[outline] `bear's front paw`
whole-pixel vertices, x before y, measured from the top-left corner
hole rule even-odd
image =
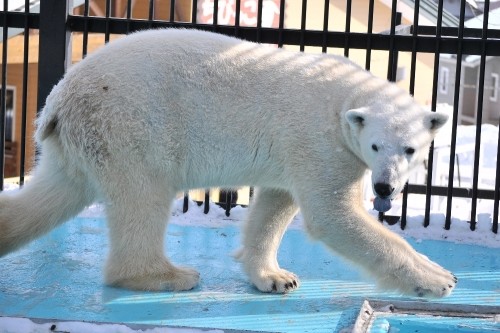
[[[396,289],[408,295],[420,297],[437,298],[448,296],[455,287],[458,280],[455,275],[433,262],[423,255],[417,254],[413,262],[409,262],[386,275],[379,280],[381,287],[389,289]]]
[[[458,280],[452,273],[445,271],[449,275],[446,277],[429,277],[420,282],[420,285],[419,285],[413,289],[413,296],[431,298],[439,298],[444,297],[450,295],[455,287]]]
[[[413,295],[420,297],[430,297],[428,298],[444,297],[450,295],[458,281],[457,277],[455,275],[429,259],[423,255],[419,255],[417,262],[418,263],[419,273],[416,277],[415,282],[415,287],[413,290]]]
[[[276,270],[263,270],[251,275],[250,277],[252,282],[259,290],[263,292],[286,293],[292,291],[296,289],[300,286],[300,282],[298,278],[295,274],[288,271],[281,269]]]

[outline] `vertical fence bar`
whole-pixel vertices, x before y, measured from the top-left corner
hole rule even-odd
[[[89,1],[91,0],[85,0],[84,5],[84,15],[85,19],[84,24],[83,38],[82,53],[82,58],[85,58],[88,52],[88,26],[89,8],[90,6]]]
[[[210,190],[206,189],[208,190],[205,190],[204,201],[204,214],[208,214],[210,207],[209,203],[210,201]]]
[[[487,0],[484,5],[483,24],[480,62],[479,81],[477,106],[476,129],[473,174],[472,195],[470,223],[470,227],[471,231],[474,231],[476,227],[476,221],[477,203],[478,187],[479,165],[481,149],[480,150],[481,142],[482,122],[485,74],[486,66],[486,43],[488,35],[489,5],[491,4]]]
[[[394,81],[395,77],[394,68],[394,64],[397,60],[395,62],[396,54],[394,50],[394,42],[395,30],[397,23],[397,15],[398,17],[397,8],[397,0],[392,0],[391,15],[390,36],[389,57],[388,70],[387,75],[387,79],[390,81]]]
[[[409,93],[413,96],[415,91],[416,71],[416,64],[418,37],[419,15],[420,0],[415,0],[414,11],[413,23],[412,42],[411,64],[410,67],[410,76]]]
[[[170,0],[170,19],[169,17],[170,22],[174,22],[175,20],[175,13],[176,1],[174,0]]]
[[[494,198],[493,215],[493,219],[492,230],[494,233],[498,233],[499,215],[500,188],[500,130],[498,132],[497,146],[496,165],[496,172],[495,185]],[[500,121],[498,127],[500,128]]]
[[[232,190],[229,190],[225,191],[225,214],[228,218],[230,215],[230,211],[232,207],[233,197],[233,192]]]
[[[307,0],[302,0],[301,19],[301,26],[300,43],[299,48],[300,46],[300,50],[302,53],[305,49],[305,34],[307,18]]]
[[[239,35],[240,22],[241,12],[241,0],[236,0],[235,7],[235,37],[238,37]]]
[[[186,213],[188,211],[189,207],[189,193],[187,192],[184,193],[183,202],[183,213]]]
[[[230,216],[231,204],[233,200],[232,199],[233,190],[231,189],[227,189],[219,188],[219,190],[217,202],[220,207],[225,211],[225,216]]]
[[[257,7],[257,22],[256,26],[257,30],[257,40],[255,40],[259,43],[261,40],[262,19],[263,4],[263,0],[258,0]]]
[[[38,98],[37,103],[39,112],[43,108],[46,99],[52,89],[62,77],[70,64],[71,60],[70,33],[66,24],[69,11],[72,6],[72,0],[44,0],[40,5],[40,21],[39,44],[44,46],[39,48],[38,85]]]
[[[106,0],[105,3],[105,19],[106,17],[105,24],[105,43],[108,43],[110,39],[110,29],[109,24],[111,13],[111,0]]]
[[[130,31],[130,24],[132,12],[132,0],[127,0],[126,17],[126,27],[127,35]]]
[[[365,68],[366,70],[370,70],[371,66],[371,58],[372,46],[371,48],[372,39],[374,15],[374,4],[375,0],[369,0],[368,16],[367,31],[368,39],[367,37],[366,53]]]
[[[155,0],[149,0],[148,17],[149,24],[149,28],[152,28],[152,22],[155,18]]]
[[[0,191],[3,191],[4,187],[5,163],[5,142],[6,110],[6,95],[7,73],[7,62],[8,40],[8,26],[7,21],[3,28],[2,59],[2,65],[1,67],[2,75],[0,97],[1,101],[0,110],[0,173]],[[8,10],[8,0],[4,0],[3,4],[4,6],[4,11],[7,12]]]
[[[191,23],[194,24],[198,23],[197,22],[197,0],[193,0],[192,3]]]
[[[217,31],[218,20],[218,16],[219,8],[218,0],[213,0],[214,5],[213,12],[213,22],[212,22],[214,29],[213,27],[213,31]]]
[[[24,28],[23,63],[22,95],[21,116],[21,134],[20,157],[20,177],[19,182],[20,186],[24,185],[25,177],[26,151],[26,142],[27,120],[28,79],[29,63],[29,39],[30,35],[28,15],[30,11],[30,4],[29,0],[25,0],[25,24]]]
[[[437,103],[438,75],[439,71],[441,43],[442,25],[443,0],[438,0],[438,14],[436,26],[436,34],[435,39],[436,43],[434,57],[433,79],[432,92],[431,110],[436,112]],[[430,223],[430,213],[432,194],[432,178],[433,174],[434,152],[434,140],[431,144],[428,157],[428,163],[426,185],[426,198],[424,216],[424,227],[428,227]]]
[[[351,24],[352,4],[352,0],[347,0],[346,7],[346,14],[345,33],[344,57],[349,57],[349,47],[350,35],[349,37]]]
[[[280,2],[279,27],[278,43],[278,47],[281,48],[283,47],[283,31],[284,27],[285,9],[285,0],[281,0]]]
[[[445,225],[445,229],[449,230],[451,226],[451,218],[453,194],[455,161],[456,147],[456,139],[458,123],[458,115],[460,100],[460,87],[462,71],[462,61],[463,55],[462,44],[464,33],[464,24],[466,0],[461,0],[460,16],[460,20],[457,39],[458,43],[458,47],[456,59],[456,70],[455,81],[454,100],[453,111],[452,128],[451,141],[449,165],[449,170],[447,194],[447,205]]]
[[[324,2],[324,6],[323,25],[323,34],[322,49],[322,53],[327,53],[327,35],[329,28],[329,0],[325,0]]]

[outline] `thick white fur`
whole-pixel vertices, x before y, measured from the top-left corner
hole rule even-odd
[[[254,186],[259,188],[244,231],[242,248],[238,256],[252,283],[263,291],[286,292],[297,287],[300,281],[294,274],[280,268],[275,257],[285,229],[300,206],[309,234],[331,249],[372,273],[381,285],[408,294],[435,297],[448,296],[457,281],[453,275],[414,250],[403,239],[389,231],[367,214],[361,202],[361,180],[367,166],[372,169],[375,181],[391,185],[395,190],[391,197],[401,190],[411,168],[423,160],[436,130],[446,121],[446,116],[421,110],[407,94],[394,85],[375,77],[342,57],[294,53],[206,32],[182,30],[157,30],[137,33],[111,43],[71,68],[63,79],[53,90],[39,119],[36,138],[43,152],[32,181],[16,194],[0,194],[0,255],[5,255],[67,220],[98,197],[106,202],[111,238],[106,280],[107,284],[142,290],[182,290],[194,288],[200,277],[194,269],[173,267],[163,252],[165,228],[172,200],[179,191],[196,188]],[[409,147],[416,151],[407,155]]]

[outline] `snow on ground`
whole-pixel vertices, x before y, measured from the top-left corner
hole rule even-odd
[[[488,213],[478,214],[478,218],[475,231],[470,231],[470,224],[467,220],[471,214],[465,213],[458,218],[452,216],[450,230],[445,230],[445,212],[431,212],[428,227],[424,227],[424,213],[422,209],[413,209],[409,208],[407,215],[407,224],[405,230],[401,230],[401,227],[399,223],[392,226],[386,226],[391,230],[405,237],[410,237],[419,241],[424,240],[442,240],[456,243],[465,244],[476,245],[494,248],[500,248],[500,234],[496,234],[491,231],[492,226],[492,222]],[[397,209],[398,202],[394,205]],[[377,214],[373,210],[372,214]],[[411,202],[411,195],[409,200]]]
[[[20,332],[27,333],[54,332],[60,332],[83,333],[87,332],[98,333],[137,333],[141,332],[148,333],[223,333],[225,331],[213,329],[211,330],[188,328],[168,328],[167,331],[165,327],[140,327],[142,328],[131,327],[121,324],[101,324],[82,322],[49,322],[45,323],[39,322],[35,322],[26,318],[0,317],[0,333],[16,333]]]
[[[464,244],[478,245],[487,247],[500,248],[500,234],[496,234],[491,231],[491,220],[487,214],[481,214],[475,231],[470,231],[470,225],[465,219],[468,215],[464,215],[464,219],[452,218],[452,222],[450,230],[444,230],[445,218],[445,214],[438,212],[431,212],[429,225],[426,229],[423,225],[424,215],[423,210],[409,208],[407,216],[407,227],[402,231],[399,223],[392,226],[385,224],[391,230],[405,237],[409,237],[419,240],[441,240]],[[245,220],[247,209],[239,206],[232,209],[229,218],[225,214],[225,210],[214,203],[210,203],[208,215],[203,213],[203,206],[198,206],[196,202],[190,201],[188,211],[183,214],[183,199],[177,199],[174,204],[170,223],[179,225],[213,227],[218,227],[230,225],[241,225]],[[103,217],[105,213],[102,205],[96,204],[86,209],[81,215],[83,217]],[[303,223],[300,213],[294,219],[289,228],[301,228]],[[375,218],[379,213],[370,208],[371,203],[367,202],[366,207]],[[400,202],[395,202],[393,205],[393,211],[400,211],[399,206]]]

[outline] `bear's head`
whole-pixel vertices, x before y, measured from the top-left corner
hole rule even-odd
[[[430,145],[436,134],[438,129],[442,127],[448,119],[447,114],[426,111],[416,104],[412,103],[402,108],[394,105],[381,103],[372,106],[349,110],[344,114],[350,129],[350,144],[357,156],[361,158],[372,172],[372,186],[374,194],[381,199],[388,200],[393,198],[402,191],[412,169],[422,164],[428,155]]]

